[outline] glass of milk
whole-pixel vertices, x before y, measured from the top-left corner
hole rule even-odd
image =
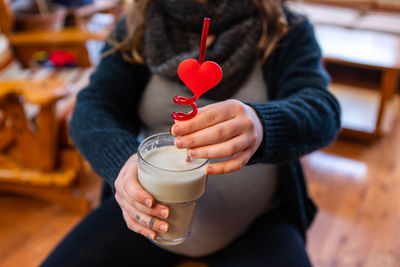
[[[170,226],[168,233],[158,233],[156,242],[165,245],[176,245],[180,244],[186,239],[190,232],[196,202],[204,193],[207,177],[205,173],[205,169],[208,163],[208,159],[192,159],[187,162],[187,149],[180,150],[176,148],[174,144],[175,137],[168,133],[161,133],[149,137],[141,143],[138,149],[138,178],[139,182],[146,191],[153,195],[157,202],[167,205],[170,210],[169,218],[166,220]]]

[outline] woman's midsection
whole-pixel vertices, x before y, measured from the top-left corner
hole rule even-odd
[[[167,250],[176,253],[194,257],[198,257],[210,254],[223,248],[242,234],[257,217],[267,211],[270,206],[276,190],[276,170],[275,165],[269,164],[258,164],[256,165],[246,166],[234,173],[213,176],[209,176],[205,192],[203,196],[199,199],[197,205],[191,233],[185,242],[180,245],[174,246],[162,246]]]

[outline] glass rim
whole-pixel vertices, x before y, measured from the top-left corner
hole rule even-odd
[[[205,159],[204,158],[205,162],[193,168],[182,170],[171,170],[158,167],[145,160],[142,156],[140,152],[141,149],[146,142],[147,141],[153,138],[155,138],[161,136],[169,136],[174,137],[173,135],[167,132],[162,132],[164,133],[160,133],[152,135],[144,139],[140,144],[137,151],[138,157],[141,161],[155,169],[162,171],[176,173],[180,173],[193,171],[199,169],[208,163],[209,163],[209,159]]]

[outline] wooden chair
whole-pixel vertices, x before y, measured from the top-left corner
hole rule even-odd
[[[52,31],[48,30],[34,31],[13,32],[14,19],[10,4],[11,0],[0,0],[0,24],[1,30],[7,37],[10,44],[13,48],[15,55],[24,67],[29,67],[31,62],[32,56],[39,51],[48,51],[61,50],[70,52],[74,54],[78,61],[78,66],[86,67],[91,65],[88,50],[86,46],[87,41],[92,40],[105,40],[108,33],[108,28],[102,31],[94,32],[77,26],[75,27],[66,28],[60,31]],[[113,6],[108,5],[98,6],[97,8],[77,14],[77,22],[81,18],[92,15],[96,12],[113,9]],[[116,6],[120,1],[110,1]]]
[[[9,46],[8,41],[6,37],[0,33],[0,71],[8,66],[13,60],[13,54]]]
[[[68,85],[61,81],[51,78],[41,80],[26,79],[20,80],[6,80],[0,81],[0,192],[16,193],[34,197],[59,204],[70,210],[81,212],[87,212],[91,204],[85,195],[85,180],[82,176],[83,172],[81,157],[73,147],[60,147],[60,124],[55,111],[57,102],[69,94]],[[25,104],[36,105],[37,113],[33,118],[29,118],[24,110]]]

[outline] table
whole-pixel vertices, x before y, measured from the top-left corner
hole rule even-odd
[[[365,118],[359,117],[350,119],[368,121],[373,123],[372,127],[354,127],[354,123],[346,119],[346,114],[357,108],[357,105],[352,105],[342,106],[343,110],[343,135],[353,137],[364,140],[373,140],[381,136],[391,128],[392,119],[386,118],[388,114],[392,114],[391,110],[398,108],[398,104],[392,104],[397,102],[395,95],[398,86],[400,67],[400,36],[371,31],[354,29],[349,29],[341,27],[325,25],[316,25],[316,36],[321,46],[325,63],[331,63],[363,69],[377,71],[381,73],[378,91],[376,95],[377,109],[371,118]],[[333,83],[331,88],[335,89],[342,85]],[[363,94],[363,88],[359,86],[357,94]],[[339,93],[338,97],[340,102],[341,95]],[[366,94],[371,93],[365,90]]]

